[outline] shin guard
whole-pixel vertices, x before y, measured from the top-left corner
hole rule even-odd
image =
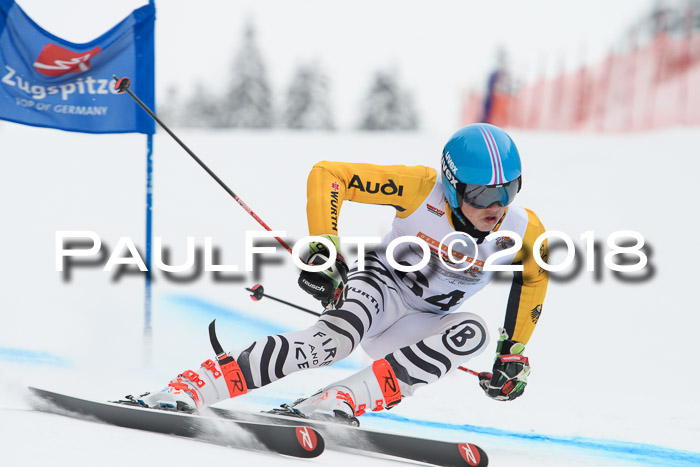
[[[366,368],[345,379],[331,385],[328,387],[339,389],[349,394],[355,405],[355,416],[359,416],[368,411],[380,411],[384,409],[390,409],[401,401],[401,393],[396,375],[388,362],[384,358],[374,362],[372,366]]]

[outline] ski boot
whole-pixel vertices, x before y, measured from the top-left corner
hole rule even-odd
[[[390,409],[399,403],[402,397],[398,379],[390,365],[384,358],[376,361],[370,366],[342,380],[337,382],[307,398],[300,399],[289,405],[283,405],[278,409],[274,409],[271,413],[290,416],[342,423],[359,427],[358,417],[370,410],[376,412],[386,409]]]
[[[359,421],[355,415],[354,404],[351,395],[346,392],[340,387],[331,387],[320,391],[307,398],[301,398],[297,400],[290,405],[284,404],[277,408],[270,411],[273,414],[331,422],[355,426],[359,426]]]
[[[239,367],[232,357],[227,356],[216,361],[210,359],[204,362],[197,372],[190,370],[185,371],[169,382],[168,386],[157,392],[143,394],[137,398],[132,396],[127,396],[125,401],[119,401],[132,406],[134,402],[142,407],[192,413],[224,400],[242,395],[247,392],[247,384]]]

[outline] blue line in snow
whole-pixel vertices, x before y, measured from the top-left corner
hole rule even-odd
[[[474,433],[506,439],[517,440],[582,449],[594,453],[636,461],[651,465],[675,466],[679,467],[700,465],[700,453],[672,449],[648,444],[582,437],[570,437],[518,432],[488,427],[442,423],[408,418],[386,413],[380,414],[367,413],[364,417],[375,417],[424,427],[451,430],[461,432]],[[205,318],[231,322],[236,326],[244,326],[246,337],[253,330],[261,335],[283,333],[289,330],[265,320],[244,314],[237,310],[217,305],[193,296],[171,295],[165,298],[170,304],[183,307],[186,312]],[[344,362],[333,365],[341,367]],[[358,365],[349,365],[350,368]]]
[[[171,304],[183,308],[179,311],[184,311],[196,318],[203,318],[207,320],[215,319],[223,321],[235,321],[246,326],[246,328],[253,328],[263,334],[278,334],[288,331],[277,325],[265,320],[244,314],[235,309],[222,306],[213,303],[193,296],[181,295],[167,295],[166,300]]]
[[[242,338],[249,344],[251,339],[258,339],[268,335],[279,334],[294,330],[286,328],[267,320],[243,313],[235,308],[221,306],[194,296],[184,295],[168,295],[164,298],[175,310],[195,319],[208,322],[216,318],[218,323],[225,324],[236,328],[236,334]],[[334,368],[357,369],[361,368],[359,361],[351,356],[334,364]]]
[[[470,425],[459,425],[407,418],[391,414],[375,414],[369,413],[364,416],[376,417],[429,428],[435,428],[487,435],[503,438],[577,448],[613,457],[618,457],[651,465],[675,466],[679,467],[700,465],[700,453],[669,448],[647,444],[622,441],[574,436],[571,437],[518,432],[495,428]]]
[[[71,361],[67,359],[57,356],[47,352],[30,350],[17,348],[0,347],[0,360],[16,363],[38,365],[46,365],[58,367],[67,367],[71,366]]]

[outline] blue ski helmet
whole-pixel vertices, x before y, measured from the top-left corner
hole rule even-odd
[[[464,201],[476,208],[483,209],[498,201],[505,206],[511,202],[521,187],[521,163],[519,153],[512,139],[502,130],[494,125],[478,123],[463,127],[449,139],[444,148],[441,161],[443,191],[452,210],[457,211]]]

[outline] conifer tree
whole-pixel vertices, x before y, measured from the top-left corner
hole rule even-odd
[[[236,57],[232,71],[232,77],[230,85],[222,103],[221,114],[222,126],[240,128],[273,128],[274,120],[271,91],[264,62],[257,44],[255,27],[249,22],[245,28],[242,45]]]
[[[306,64],[298,67],[286,94],[286,101],[283,116],[283,125],[288,128],[297,129],[330,130],[334,129],[334,125],[329,96],[328,78],[317,64]]]
[[[411,96],[400,87],[396,72],[378,71],[375,76],[368,94],[363,103],[360,124],[360,129],[373,131],[380,130],[418,130],[418,120]]]

